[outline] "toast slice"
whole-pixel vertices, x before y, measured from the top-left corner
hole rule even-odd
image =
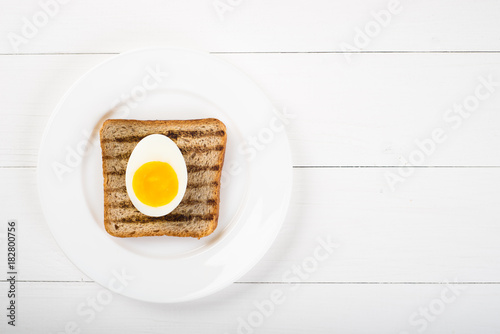
[[[104,183],[104,225],[107,232],[116,237],[160,236],[162,235],[199,238],[207,236],[213,232],[217,226],[219,213],[220,189],[220,182],[225,153],[227,135],[225,124],[215,118],[189,120],[163,120],[147,121],[116,119],[109,119],[104,122],[100,131],[100,137]],[[187,189],[179,206],[170,213],[161,217],[152,217],[144,215],[135,208],[130,200],[126,190],[125,173],[129,157],[140,139],[152,134],[162,134],[167,136],[177,144],[185,160],[188,174]]]

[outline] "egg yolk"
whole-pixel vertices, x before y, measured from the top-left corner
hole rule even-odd
[[[169,163],[157,161],[152,161],[144,164],[136,170],[133,177],[132,184],[133,191],[139,200],[144,204],[153,207],[159,207],[169,203],[177,196],[179,185],[177,174]]]

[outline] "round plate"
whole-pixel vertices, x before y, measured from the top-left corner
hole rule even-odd
[[[195,51],[172,48],[149,48],[120,54],[97,66],[77,81],[64,96],[54,111],[43,136],[38,163],[38,185],[42,208],[51,231],[61,248],[74,264],[89,277],[109,289],[136,299],[154,302],[175,302],[191,300],[211,294],[231,284],[256,264],[273,242],[285,217],[289,201],[292,181],[292,165],[288,142],[284,129],[287,120],[283,113],[275,109],[267,98],[255,83],[233,66],[211,55]],[[210,236],[200,239],[163,236],[132,238],[115,238],[105,231],[103,221],[103,180],[99,130],[104,120],[110,118],[122,118],[148,120],[161,119],[166,120],[204,118],[217,118],[226,124],[228,139],[222,176],[218,227]]]

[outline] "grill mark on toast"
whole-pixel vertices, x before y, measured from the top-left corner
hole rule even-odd
[[[186,205],[200,204],[204,204],[212,206],[217,204],[217,201],[213,199],[202,200],[198,200],[191,199],[183,201],[180,203]]]
[[[215,145],[217,146],[209,147],[200,146],[186,147],[180,148],[180,149],[183,154],[192,153],[200,153],[214,151],[221,151],[225,149],[226,148],[222,145]]]
[[[220,169],[220,165],[206,166],[192,165],[188,165],[187,168],[188,173],[190,172],[209,171],[217,171]],[[108,175],[125,175],[126,171],[127,170],[120,170],[118,171],[111,171],[105,173]]]
[[[175,131],[168,131],[159,133],[165,135],[171,139],[175,140],[179,137],[191,138],[212,137],[221,137],[225,136],[225,131],[221,130],[209,132],[205,131],[198,131],[194,130],[192,131],[180,130]],[[134,135],[130,136],[122,137],[104,138],[100,141],[104,143],[113,142],[137,142],[146,137],[148,135]]]
[[[188,222],[196,219],[206,221],[211,221],[217,216],[214,214],[199,215],[193,214],[189,215],[179,214],[170,214],[160,217],[145,217],[144,215],[140,215],[118,219],[109,220],[110,222],[115,223],[140,222],[140,223],[161,222]]]
[[[212,187],[216,187],[220,184],[219,183],[218,181],[215,181],[211,182],[190,183],[188,183],[187,188],[193,189],[202,188],[207,186]],[[127,191],[126,186],[123,186],[119,187],[107,187],[104,189],[108,192],[117,192],[126,193]]]
[[[179,206],[183,206],[183,202],[190,200],[218,200],[217,195],[212,186],[203,186],[205,187],[194,189],[187,189],[185,194]],[[108,195],[109,194],[107,203],[113,203],[129,201],[130,199],[126,191],[115,192],[111,192],[107,191]]]
[[[178,205],[181,206],[196,205],[200,204],[212,206],[217,204],[217,201],[213,199],[202,200],[188,199],[183,201]],[[135,208],[132,203],[128,200],[129,201],[123,201],[111,203],[107,203],[109,204],[104,206],[107,208]]]
[[[221,142],[221,137],[188,138],[180,137],[174,141],[181,150],[181,152],[184,148],[188,149],[190,147],[215,147],[219,145],[225,146]],[[111,141],[107,142],[102,144],[102,150],[105,155],[113,155],[117,153],[125,154],[126,153],[131,154],[133,150],[139,142],[122,142],[122,143]]]
[[[219,183],[218,181],[211,181],[213,182],[209,182],[193,183],[188,183],[187,187],[190,188],[194,189],[197,188],[201,188],[207,186],[212,186],[216,187],[220,184]]]
[[[106,172],[106,175],[125,175],[126,171],[127,170],[119,170],[121,171],[116,171]]]
[[[220,167],[220,165],[207,166],[189,165],[187,167],[188,174],[190,172],[209,171],[219,171]]]
[[[222,145],[216,145],[218,146],[210,147],[205,147],[201,146],[189,147],[180,148],[180,150],[183,154],[194,153],[200,153],[216,151],[220,151],[224,150],[224,146]],[[130,157],[131,153],[123,153],[125,154],[110,155],[106,155],[102,156],[103,160],[117,159],[122,160],[131,158]]]

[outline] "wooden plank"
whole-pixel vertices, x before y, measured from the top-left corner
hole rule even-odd
[[[484,0],[480,2],[456,1],[409,1],[369,0],[342,1],[318,0],[311,3],[293,2],[243,1],[213,0],[201,2],[193,0],[189,1],[163,2],[156,0],[145,0],[140,3],[130,0],[99,1],[93,0],[82,2],[63,0],[44,0],[40,3],[52,3],[44,12],[38,0],[26,0],[21,4],[15,0],[3,0],[0,19],[0,53],[87,52],[120,52],[134,48],[162,43],[194,47],[216,52],[282,52],[337,51],[354,49],[373,51],[472,51],[500,51],[500,40],[497,35],[500,4],[494,0]],[[223,9],[217,11],[214,4],[218,4]]]
[[[500,143],[497,139],[500,123],[500,94],[498,84],[500,80],[500,63],[493,54],[362,54],[352,65],[346,65],[342,55],[300,54],[296,55],[234,55],[225,57],[244,70],[267,92],[277,107],[296,114],[297,118],[291,121],[287,128],[294,165],[359,166],[400,166],[404,165],[441,166],[457,166],[500,165],[499,155]],[[476,89],[483,84],[481,80],[491,76],[496,86],[488,97],[478,102],[477,107],[463,118],[453,111],[455,107],[474,100]],[[432,137],[432,132],[441,128],[446,139],[429,148],[430,154],[424,154],[424,160],[411,158],[414,151],[422,151],[416,142],[428,142]]]
[[[240,54],[222,56],[243,70],[259,84],[272,100],[277,108],[296,115],[286,128],[290,141],[294,165],[370,166],[398,166],[410,164],[428,166],[500,166],[500,142],[497,137],[500,130],[500,96],[497,85],[492,87],[492,93],[486,98],[478,101],[478,107],[465,118],[456,113],[447,114],[457,105],[472,101],[477,90],[490,75],[495,85],[500,81],[500,61],[495,54],[362,54],[355,64],[347,65],[342,55],[326,54]],[[90,68],[111,56],[107,55],[65,55],[61,56],[0,56],[0,89],[4,92],[0,97],[1,113],[0,134],[0,166],[35,166],[42,133],[48,118],[58,101],[73,82]],[[433,138],[431,133],[439,128],[443,129],[446,140],[428,148],[432,152],[411,163],[412,154],[422,150],[415,142],[427,142]],[[262,121],[262,127],[267,126],[272,115]],[[489,92],[484,86],[480,91],[484,94]]]
[[[75,281],[90,280],[75,267],[57,245],[50,232],[41,210],[36,183],[36,170],[32,168],[26,169],[0,169],[0,182],[3,190],[1,195],[2,201],[0,205],[0,245],[3,249],[6,244],[7,220],[12,219],[17,219],[17,259],[19,279],[24,280],[36,279],[41,280],[71,280]],[[3,272],[7,272],[7,261],[1,261],[0,267]],[[36,274],[38,271],[41,275]]]
[[[500,227],[497,222],[500,212],[500,168],[430,168],[418,169],[392,192],[385,181],[385,173],[394,169],[378,168],[340,168],[336,169],[295,169],[293,193],[289,212],[278,238],[262,260],[251,271],[241,278],[240,282],[277,282],[296,281],[300,274],[294,273],[296,267],[305,272],[307,282],[438,282],[456,278],[465,282],[497,282],[500,271]],[[51,236],[38,202],[34,169],[5,169],[0,169],[0,183],[5,186],[0,198],[1,221],[17,217],[19,224],[19,263],[21,280],[89,280],[74,267],[60,250]],[[318,246],[330,240],[340,245],[327,255],[324,250],[317,251]],[[314,272],[307,274],[307,267],[317,267]],[[5,271],[5,262],[0,262],[0,271]],[[317,252],[322,260],[314,261]]]
[[[105,55],[93,55],[91,56],[72,56],[54,57],[50,56],[28,57],[14,57],[8,56],[0,57],[0,86],[3,93],[0,98],[0,112],[2,116],[0,122],[0,166],[32,166],[36,165],[38,150],[45,125],[49,117],[59,100],[74,82],[92,67],[110,57]]]
[[[77,333],[76,327],[83,333],[113,333],[117,332],[140,333],[163,333],[167,332],[184,333],[305,333],[421,333],[495,333],[500,325],[497,315],[500,307],[500,285],[438,285],[390,284],[386,285],[332,284],[295,286],[270,284],[235,284],[213,295],[197,301],[178,304],[155,304],[140,302],[115,294],[108,293],[104,288],[94,283],[18,283],[17,313],[18,317],[15,330],[7,327],[6,321],[1,321],[0,328],[7,333],[24,332],[68,333]],[[0,290],[7,291],[7,283],[0,282]]]

